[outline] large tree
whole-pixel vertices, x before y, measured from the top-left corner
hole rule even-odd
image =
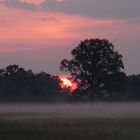
[[[114,48],[113,44],[107,40],[103,39],[87,39],[83,41],[81,41],[81,42],[76,48],[72,50],[71,55],[72,53],[72,59],[70,60],[65,59],[61,61],[60,68],[62,70],[69,72],[72,76],[78,83],[78,85],[79,89],[85,91],[85,89],[92,100],[94,96],[98,96],[101,92],[106,90],[110,88],[110,86],[114,85],[114,81],[113,79],[114,75],[120,77],[119,74],[123,75],[123,71],[124,67],[122,60],[122,55],[119,54]]]

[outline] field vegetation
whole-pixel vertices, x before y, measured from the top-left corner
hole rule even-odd
[[[140,113],[139,108],[140,104],[138,103],[95,103],[93,104],[59,104],[55,105],[43,104],[42,105],[36,104],[29,105],[25,104],[16,104],[0,105],[0,140],[140,140],[140,134],[139,132],[140,128]]]
[[[140,126],[140,119],[93,119],[91,120],[85,119],[83,120],[57,120],[35,121],[20,122],[14,121],[0,121],[0,139],[3,140],[54,140],[136,140],[140,139],[140,132],[139,134]]]

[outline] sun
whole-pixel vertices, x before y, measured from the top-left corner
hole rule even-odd
[[[76,87],[76,83],[74,81],[67,78],[60,78],[61,82],[60,85],[63,91],[64,90],[68,90],[73,91]]]
[[[61,88],[71,88],[73,84],[72,83],[69,79],[65,78],[61,78],[62,83],[61,84]]]

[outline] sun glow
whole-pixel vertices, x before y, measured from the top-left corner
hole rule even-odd
[[[61,78],[61,82],[60,85],[63,91],[64,90],[68,90],[72,91],[76,89],[76,83],[74,81],[67,78]]]

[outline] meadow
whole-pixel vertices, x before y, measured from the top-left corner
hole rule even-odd
[[[62,140],[136,140],[140,139],[140,113],[139,106],[140,108],[140,103],[95,103],[91,104],[58,104],[54,105],[48,104],[0,104],[0,139],[3,140]]]

